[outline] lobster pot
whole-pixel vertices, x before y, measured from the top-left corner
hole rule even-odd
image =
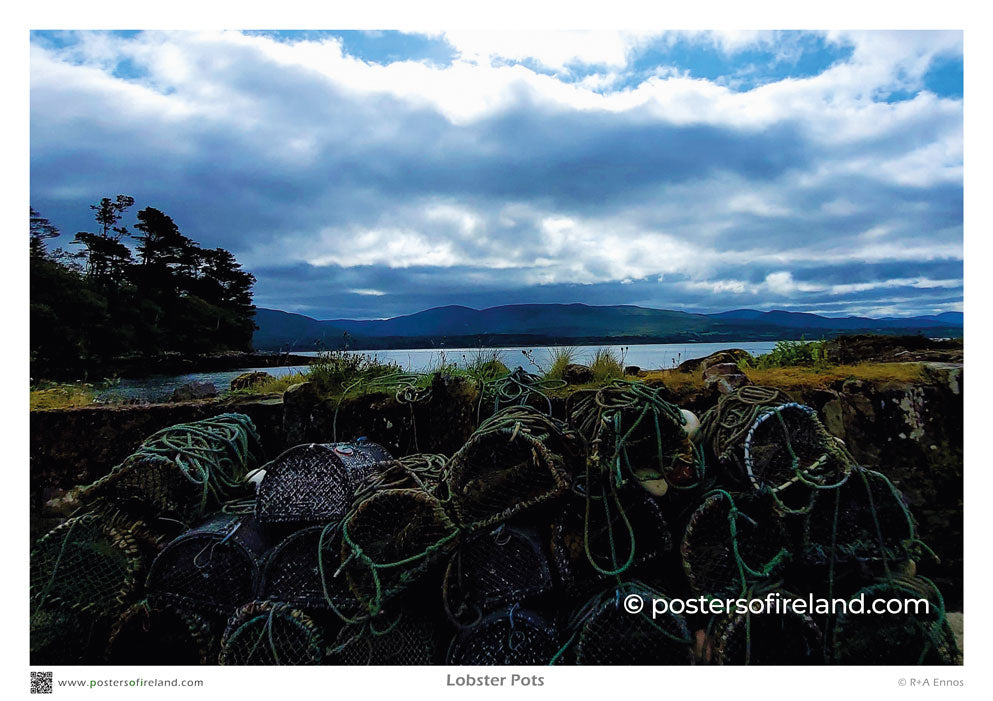
[[[703,463],[684,427],[686,420],[679,408],[663,399],[658,390],[619,381],[601,389],[575,393],[567,408],[570,421],[591,444],[597,445],[602,467],[611,471],[621,468],[623,478],[646,482],[664,479],[668,485],[685,488],[695,485],[702,476]]]
[[[443,589],[446,609],[454,619],[465,620],[466,614],[477,619],[485,613],[507,605],[539,597],[551,591],[553,585],[549,562],[539,539],[533,530],[508,526],[500,526],[493,530],[480,532],[462,542],[450,558],[445,571]]]
[[[81,498],[94,501],[112,510],[119,510],[138,518],[150,521],[157,516],[189,523],[196,522],[227,499],[238,496],[244,477],[257,463],[261,450],[255,426],[249,417],[243,414],[224,414],[212,418],[165,428],[145,440],[136,451],[107,475],[83,490]]]
[[[454,665],[547,665],[554,658],[559,646],[557,628],[535,612],[519,608],[515,605],[509,608],[491,613],[473,626],[462,630],[453,640],[447,655],[447,663]]]
[[[812,408],[795,403],[787,403],[760,413],[750,427],[745,439],[744,448],[745,466],[751,486],[758,491],[771,490],[775,495],[791,487],[814,486],[824,487],[842,482],[851,469],[852,460],[840,443],[828,433]]]
[[[788,553],[789,539],[783,523],[767,500],[749,495],[734,497],[725,491],[709,494],[692,514],[683,537],[680,550],[683,566],[691,591],[696,595],[728,596],[738,594],[752,582],[766,579],[780,572]]]
[[[854,562],[891,562],[905,560],[910,556],[904,543],[915,538],[915,525],[902,495],[884,475],[862,467],[854,467],[846,482],[834,490],[819,490],[815,492],[813,505],[804,523],[804,548],[806,557],[811,564]]]
[[[429,621],[405,612],[390,616],[380,615],[365,623],[348,625],[342,628],[327,660],[327,664],[340,665],[374,665],[419,666],[437,663],[437,646],[435,628]]]
[[[723,473],[737,483],[748,484],[744,455],[745,438],[755,419],[764,412],[791,401],[790,396],[778,388],[748,385],[721,397],[717,405],[705,412],[701,418],[700,433],[703,445],[715,463],[723,469]]]
[[[407,588],[426,573],[446,552],[459,532],[438,499],[420,490],[412,489],[381,490],[361,502],[342,526],[342,561],[349,586],[356,599],[372,614],[376,614],[383,603]]]
[[[30,556],[30,592],[32,608],[44,605],[59,606],[98,616],[114,617],[140,587],[139,576],[145,567],[138,542],[136,526],[107,520],[90,513],[69,519],[39,539]]]
[[[107,638],[106,619],[60,606],[42,606],[32,612],[30,623],[30,665],[67,665],[88,664],[97,661]]]
[[[711,632],[714,663],[722,665],[815,665],[824,663],[823,638],[820,629],[809,615],[797,613],[784,607],[783,612],[767,611],[759,614],[747,612],[742,614],[735,613],[722,616],[714,625]]]
[[[928,581],[920,578],[907,579],[895,578],[889,581],[880,581],[858,591],[848,602],[859,602],[865,612],[872,611],[873,604],[883,607],[888,603],[895,609],[897,605],[887,600],[917,600],[917,604],[906,604],[909,610],[896,613],[859,613],[850,609],[837,615],[832,643],[833,661],[838,664],[855,665],[943,665],[962,664],[961,654],[952,631],[945,618],[940,592]],[[929,611],[925,610],[924,602],[928,603]]]
[[[324,661],[325,645],[321,628],[312,618],[302,611],[286,604],[262,601],[256,601],[239,608],[229,621],[221,642],[219,661],[220,665],[318,665]]]
[[[690,632],[682,616],[671,612],[660,613],[652,619],[653,599],[669,599],[659,591],[637,582],[628,582],[605,592],[587,604],[577,622],[579,629],[575,644],[575,663],[582,665],[661,665],[690,664],[694,662]],[[625,598],[632,595],[640,596],[645,606],[639,613],[628,613],[624,607]]]
[[[656,561],[672,549],[672,536],[660,504],[635,485],[615,492],[605,491],[598,497],[571,496],[551,525],[550,551],[560,585],[571,594],[589,596],[613,575],[606,574],[619,569],[630,559],[630,565],[622,571],[636,570]]]
[[[356,488],[374,472],[377,464],[391,458],[388,452],[376,443],[362,441],[353,443],[303,444],[290,448],[265,466],[265,474],[259,486],[256,504],[256,516],[261,524],[286,523],[324,523],[338,520],[346,514],[352,502]]]
[[[355,596],[348,587],[347,577],[343,574],[334,576],[341,564],[341,528],[328,526],[312,526],[294,532],[278,544],[266,558],[260,588],[259,599],[283,602],[308,610],[323,610],[332,607],[351,617],[358,612]]]
[[[106,656],[107,663],[115,665],[203,665],[216,664],[218,655],[219,626],[211,618],[161,602],[150,602],[146,600],[129,607],[120,617],[111,630]]]
[[[447,484],[458,524],[469,530],[491,526],[563,494],[568,488],[568,477],[562,456],[551,452],[544,442],[544,434],[534,435],[528,422],[503,412],[514,412],[521,407],[512,407],[494,415],[482,423],[450,461]]]
[[[228,616],[236,608],[255,599],[260,577],[262,558],[271,545],[270,539],[261,529],[253,517],[222,514],[213,516],[200,526],[175,539],[162,550],[153,562],[148,576],[147,587],[150,595],[194,610]]]

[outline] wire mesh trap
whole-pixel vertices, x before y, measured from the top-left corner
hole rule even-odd
[[[549,562],[537,533],[531,529],[502,525],[490,531],[482,531],[460,542],[448,561],[442,583],[443,600],[449,617],[460,626],[477,621],[486,613],[515,602],[524,602],[550,592],[553,585]]]
[[[263,601],[256,601],[239,608],[230,619],[222,639],[219,660],[220,665],[319,665],[325,660],[325,642],[320,626],[304,612],[283,603]]]
[[[256,504],[256,515],[260,523],[323,523],[339,519],[347,513],[359,485],[374,472],[378,464],[391,458],[388,452],[378,444],[366,441],[352,443],[304,444],[290,448],[265,466],[265,474],[259,486]]]
[[[305,610],[314,611],[331,609],[343,618],[350,619],[358,615],[361,608],[349,586],[347,577],[338,571],[341,564],[342,545],[340,524],[331,524],[327,526],[311,526],[292,533],[271,550],[264,563],[258,599],[283,602]]]
[[[329,650],[327,664],[340,665],[383,665],[414,666],[434,664],[439,661],[435,627],[431,620],[403,611],[392,614],[381,614],[369,620],[343,627],[339,633],[334,645]]]
[[[778,388],[747,385],[721,397],[716,405],[702,415],[700,429],[701,443],[727,476],[741,484],[747,483],[747,472],[745,464],[744,445],[747,433],[758,416],[768,410],[792,401],[788,394]]]
[[[856,465],[844,483],[835,489],[815,491],[812,507],[804,523],[804,553],[807,560],[813,564],[853,562],[894,562],[908,559],[911,555],[911,548],[917,543],[915,522],[901,493],[884,474]]]
[[[896,613],[858,613],[850,611],[839,613],[835,622],[831,647],[834,663],[846,665],[945,665],[962,664],[961,652],[945,616],[944,602],[938,589],[929,580],[920,577],[907,579],[895,577],[870,584],[854,594],[849,601],[861,601],[862,611],[871,612],[874,604],[881,606],[893,605],[891,600],[920,602]]]
[[[656,487],[662,494],[668,485],[682,490],[693,487],[702,479],[704,471],[702,452],[695,448],[685,429],[686,418],[679,408],[663,399],[659,390],[634,382],[616,380],[604,388],[577,392],[570,397],[566,409],[569,421],[590,444],[589,460],[601,470],[610,473],[618,484],[630,480],[650,485],[664,479],[665,484]]]
[[[201,525],[175,539],[162,550],[153,562],[148,576],[147,587],[150,594],[194,610],[228,615],[234,609],[256,598],[264,554],[271,546],[272,535],[263,530],[253,517],[221,513],[213,516]]]
[[[491,526],[563,494],[569,487],[569,478],[562,455],[553,453],[546,444],[549,419],[523,407],[510,407],[485,420],[449,462],[447,485],[459,525],[469,530]]]
[[[757,614],[751,612],[726,614],[718,618],[712,627],[710,637],[713,650],[713,662],[720,665],[817,665],[825,663],[822,632],[813,619],[805,613],[801,614],[784,608],[783,612],[765,611]]]
[[[672,549],[672,536],[661,505],[638,487],[631,484],[620,490],[600,485],[598,493],[572,494],[551,524],[549,550],[559,582],[565,591],[573,595],[582,594],[590,595],[610,577],[632,571],[658,559]]]
[[[33,610],[30,620],[30,665],[62,665],[89,664],[98,660],[106,644],[108,626],[106,619],[94,615],[55,605],[43,605]]]
[[[120,519],[108,520],[93,514],[84,514],[68,520],[39,539],[30,556],[30,591],[32,608],[48,605],[55,605],[98,616],[115,616],[140,586],[138,579],[145,565],[136,536],[137,526],[128,524]]]
[[[438,499],[418,489],[381,490],[361,502],[342,525],[342,564],[351,591],[372,616],[379,612],[383,603],[408,587],[432,567],[453,543],[460,532],[448,515]]]
[[[744,443],[744,459],[747,475],[754,489],[771,493],[782,511],[794,513],[808,509],[810,504],[799,508],[786,504],[780,495],[790,487],[803,487],[815,490],[829,488],[842,483],[850,471],[854,461],[841,444],[828,433],[812,408],[796,403],[788,403],[761,412],[751,424]]]
[[[669,665],[694,663],[691,634],[682,616],[670,612],[660,613],[652,619],[653,599],[669,599],[663,593],[640,582],[626,582],[595,597],[575,615],[571,626],[574,630],[574,661],[580,665]],[[625,608],[625,599],[631,595],[640,597],[645,606],[639,613],[629,613]]]
[[[233,496],[243,487],[245,474],[254,466],[261,451],[257,432],[250,418],[243,414],[229,413],[194,422],[172,426],[159,431],[144,441],[134,453],[104,477],[82,490],[80,498],[112,511],[119,510],[138,518],[150,520],[156,517],[172,518],[185,523],[195,522]]]
[[[769,501],[758,495],[740,495],[736,497],[723,490],[715,490],[707,495],[691,516],[684,534],[680,550],[685,574],[691,590],[694,594],[720,597],[741,594],[753,583],[766,580],[780,572],[789,555],[789,541],[785,527]]]
[[[476,624],[459,632],[452,641],[448,651],[446,663],[456,665],[547,665],[554,657],[559,647],[558,632],[554,624],[535,612],[521,608],[515,604],[507,608],[490,613]]]
[[[219,627],[212,618],[162,602],[151,602],[144,600],[129,607],[115,623],[111,630],[105,660],[111,665],[136,665],[153,663],[159,665],[202,665],[217,664]]]

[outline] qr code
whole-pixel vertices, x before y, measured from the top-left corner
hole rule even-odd
[[[31,683],[31,688],[30,693],[35,694],[51,694],[52,690],[53,672],[42,672],[30,671]]]

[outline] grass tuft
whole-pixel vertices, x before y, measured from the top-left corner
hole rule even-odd
[[[566,366],[574,363],[577,352],[574,347],[559,347],[550,349],[549,368],[544,375],[545,379],[556,380],[562,380]]]
[[[595,351],[593,360],[590,365],[593,372],[594,383],[604,383],[614,379],[620,379],[624,377],[624,359],[620,354],[609,348],[600,348]]]

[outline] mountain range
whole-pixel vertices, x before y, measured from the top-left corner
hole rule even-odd
[[[318,320],[298,314],[263,308],[256,309],[254,348],[261,351],[300,351],[337,348],[374,349],[432,347],[474,347],[528,345],[568,345],[747,341],[829,337],[854,333],[911,334],[946,337],[963,335],[963,313],[955,312],[905,318],[827,317],[809,313],[742,309],[714,314],[699,314],[626,305],[612,306],[592,306],[580,304],[519,304],[477,310],[462,306],[437,307],[409,315],[379,320]]]

